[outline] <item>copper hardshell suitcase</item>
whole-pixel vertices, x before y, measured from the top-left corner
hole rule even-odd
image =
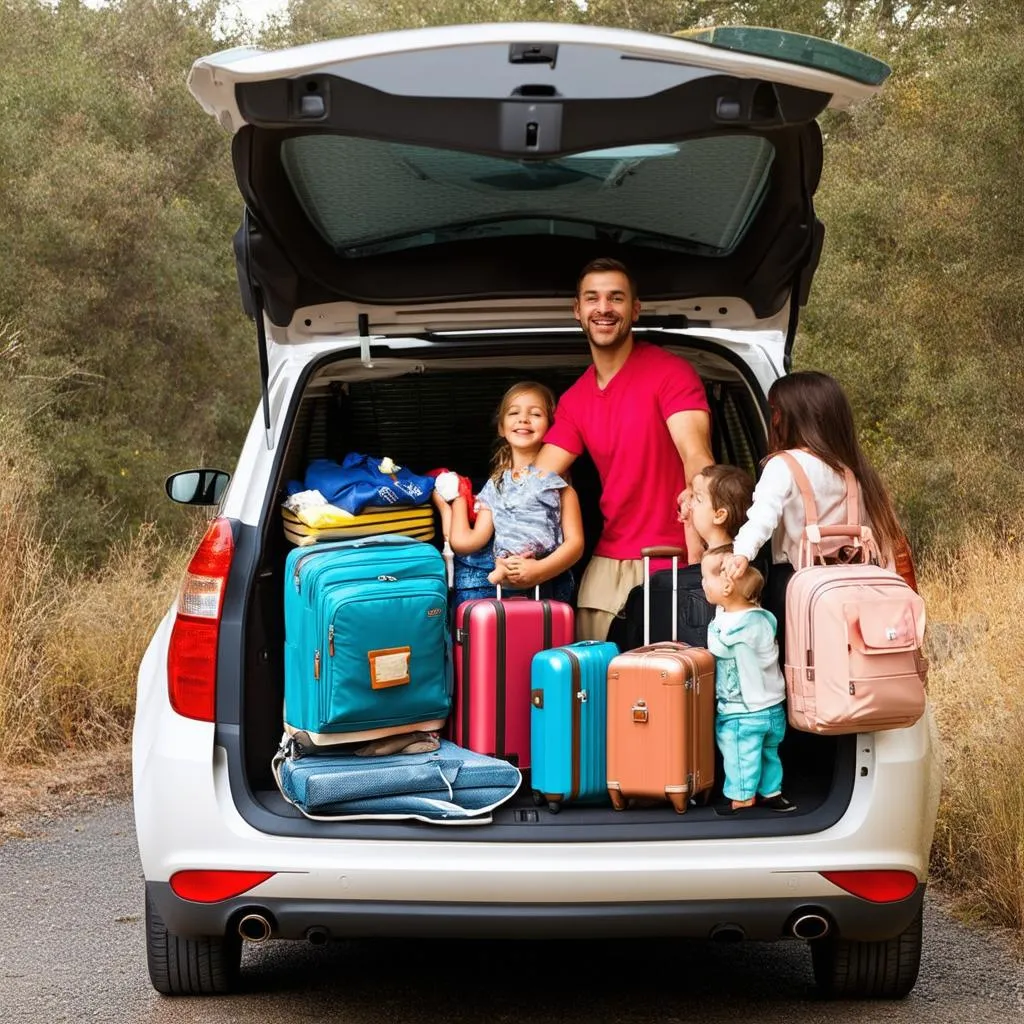
[[[708,798],[714,782],[715,749],[714,728],[715,698],[715,661],[710,652],[673,641],[649,645],[621,654],[611,661],[608,672],[607,743],[607,771],[609,795],[616,810],[625,809],[629,798],[667,798],[678,813],[685,813],[689,800],[702,794]],[[643,551],[645,562],[645,638],[649,637],[649,559],[671,555],[676,572],[679,550],[649,547]],[[673,606],[672,623],[676,622],[676,610]]]

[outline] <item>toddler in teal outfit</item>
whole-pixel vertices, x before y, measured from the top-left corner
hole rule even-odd
[[[707,554],[702,561],[703,588],[709,602],[719,607],[708,629],[708,649],[716,657],[716,737],[723,759],[725,774],[724,793],[729,803],[720,813],[730,814],[755,805],[782,812],[795,810],[795,806],[782,795],[783,771],[778,749],[786,731],[785,684],[778,663],[775,616],[757,603],[764,579],[756,569],[749,567],[735,580],[722,573],[723,554]]]

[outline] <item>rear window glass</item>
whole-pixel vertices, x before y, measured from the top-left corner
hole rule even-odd
[[[525,161],[327,134],[297,136],[282,142],[281,157],[294,194],[313,226],[340,256],[357,257],[453,241],[520,235],[558,235],[675,249],[707,256],[728,255],[741,240],[767,192],[774,150],[770,142],[757,136],[735,135],[600,150],[549,160]]]
[[[673,35],[732,51],[771,58],[800,66],[827,71],[869,85],[881,85],[890,74],[890,67],[880,60],[837,43],[801,34],[759,27],[724,26],[680,31]]]

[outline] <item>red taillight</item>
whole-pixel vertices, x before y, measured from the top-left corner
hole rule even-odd
[[[914,873],[898,870],[848,870],[846,871],[824,871],[819,873],[828,880],[851,894],[872,902],[881,903],[895,902],[907,898],[916,890],[918,883]]]
[[[228,899],[245,892],[271,877],[275,872],[255,871],[212,870],[185,870],[175,873],[170,880],[170,885],[175,894],[184,899],[202,903],[213,903]]]
[[[896,546],[894,554],[894,569],[916,593],[918,589],[915,569],[909,543],[905,537],[901,537]]]
[[[212,722],[215,718],[216,672],[219,625],[226,583],[234,551],[233,537],[230,523],[225,519],[219,518],[212,521],[188,566],[179,595],[177,615],[172,630],[168,653],[168,687],[171,706],[182,716]]]

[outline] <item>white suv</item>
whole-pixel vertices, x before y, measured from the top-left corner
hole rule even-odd
[[[281,498],[312,458],[366,450],[421,470],[448,465],[479,480],[485,476],[496,402],[509,383],[528,375],[563,391],[588,363],[588,349],[569,311],[577,270],[597,255],[619,257],[639,278],[644,308],[637,335],[686,356],[704,379],[713,412],[715,457],[755,471],[766,446],[766,390],[785,369],[824,237],[812,205],[823,156],[818,114],[873,95],[888,72],[883,64],[836,45],[770,30],[721,30],[688,39],[554,24],[501,24],[419,30],[331,41],[284,51],[232,50],[197,61],[188,87],[230,133],[244,216],[234,246],[244,307],[257,324],[263,397],[232,478],[211,469],[178,474],[167,482],[175,500],[220,507],[140,668],[134,736],[134,809],[146,888],[148,958],[152,983],[163,993],[225,992],[237,984],[242,939],[327,939],[360,936],[676,936],[809,942],[817,984],[828,996],[899,997],[913,988],[920,960],[922,907],[940,781],[930,717],[911,728],[834,739],[790,731],[783,749],[787,792],[798,812],[720,817],[709,807],[651,809],[569,808],[556,817],[532,805],[528,785],[485,826],[447,828],[418,823],[309,821],[280,797],[270,767],[282,732],[284,539]],[[600,526],[597,475],[583,458],[573,468],[591,550]]]

